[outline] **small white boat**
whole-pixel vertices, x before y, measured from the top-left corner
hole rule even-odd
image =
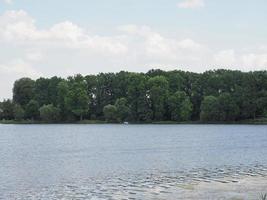
[[[123,122],[124,125],[128,125],[130,123],[128,122]]]

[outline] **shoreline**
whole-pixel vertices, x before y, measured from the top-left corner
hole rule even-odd
[[[191,121],[183,122],[165,121],[145,122],[130,122],[125,125],[267,125],[267,119],[262,119],[258,120],[248,120],[232,122],[211,122]],[[63,124],[61,125],[71,124],[75,125],[80,124],[90,124],[94,125],[99,124],[101,125],[106,124],[123,125],[125,123],[116,122],[112,122],[112,123],[104,121],[98,120],[87,120],[71,122],[51,122],[39,121],[25,120],[21,121],[9,120],[2,120],[1,119],[0,124],[13,125],[32,125],[30,124],[40,125],[45,124],[43,125],[48,125],[59,124],[57,125]]]

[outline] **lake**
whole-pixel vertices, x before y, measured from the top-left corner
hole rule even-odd
[[[172,185],[202,180],[207,182],[227,177],[238,178],[243,175],[259,175],[263,177],[266,175],[267,157],[267,126],[261,125],[254,126],[250,125],[0,125],[0,199],[124,199],[163,199],[172,196],[173,190]],[[155,191],[156,186],[162,188]]]

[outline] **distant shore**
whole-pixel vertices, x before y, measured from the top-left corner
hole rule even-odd
[[[182,125],[191,125],[189,124],[196,125],[202,125],[200,124],[206,125],[210,124],[227,125],[267,125],[267,118],[259,118],[261,119],[247,120],[240,121],[226,122],[212,122],[192,121],[181,122],[169,121],[164,121],[144,122],[130,122],[126,124],[146,124],[165,125],[171,125],[169,124],[177,125],[181,124]],[[108,122],[100,120],[84,120],[80,121],[62,122],[49,122],[34,120],[24,120],[20,121],[12,120],[0,120],[0,124],[26,124],[24,125],[31,124],[123,124],[125,123],[113,122]]]

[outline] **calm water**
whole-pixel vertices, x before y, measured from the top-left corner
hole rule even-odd
[[[212,170],[221,169],[233,170],[238,169],[250,170],[259,166],[263,169],[267,164],[267,126],[229,125],[0,125],[0,198],[7,199],[28,199],[32,198],[47,199],[58,198],[62,195],[72,191],[73,199],[82,195],[81,188],[87,187],[86,192],[89,198],[112,199],[112,197],[107,195],[107,190],[102,190],[102,197],[99,191],[96,195],[97,185],[100,181],[102,187],[109,184],[115,186],[125,180],[132,182],[149,179],[148,177],[161,177],[165,173],[173,174],[184,173],[191,170],[203,174],[200,169],[212,172]]]

